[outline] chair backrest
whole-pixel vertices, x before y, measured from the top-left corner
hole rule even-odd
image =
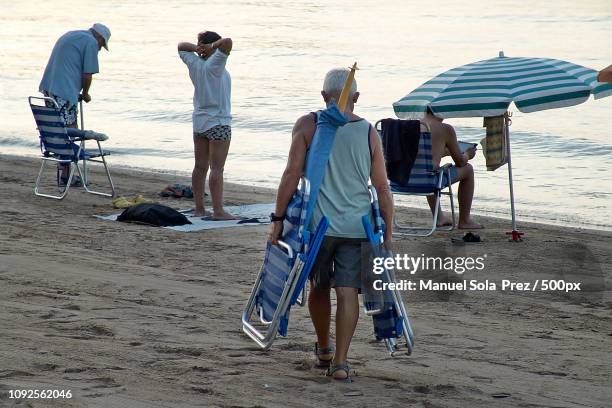
[[[59,109],[53,99],[47,98],[30,97],[29,102],[39,133],[41,143],[41,147],[45,156],[55,155],[64,158],[71,158],[75,156],[77,152],[75,148],[79,149],[69,138],[64,121],[61,116]],[[47,106],[36,105],[32,103],[33,99],[48,101]],[[53,107],[48,105],[56,105]]]
[[[299,186],[287,207],[282,236],[282,240],[286,242],[293,250],[296,254],[304,251],[303,245],[308,243],[308,237],[303,236],[307,233],[304,223],[305,221],[307,208],[310,196],[310,184],[309,180],[303,177]]]
[[[412,167],[408,183],[402,186],[398,186],[400,190],[407,189],[407,192],[420,193],[429,193],[433,191],[436,185],[436,179],[433,166],[431,134],[431,132],[421,132],[416,159]]]
[[[427,194],[433,192],[436,187],[436,177],[433,165],[432,148],[431,133],[428,131],[421,131],[419,135],[418,145],[418,149],[413,163],[409,163],[407,159],[404,165],[411,166],[408,180],[404,185],[394,181],[390,181],[390,186],[393,192],[397,192],[421,194]],[[385,133],[385,126],[390,119],[380,121],[383,134]],[[392,120],[396,122],[401,120]],[[386,146],[385,150],[390,147]]]

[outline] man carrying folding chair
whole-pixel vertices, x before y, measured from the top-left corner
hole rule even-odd
[[[77,30],[67,32],[58,39],[53,49],[39,86],[39,92],[54,99],[59,107],[61,116],[67,127],[77,128],[77,103],[81,99],[87,103],[91,101],[89,90],[92,80],[92,75],[99,72],[98,59],[98,51],[103,47],[108,50],[108,43],[111,33],[108,27],[99,23],[97,23],[87,30]],[[67,179],[68,166],[63,166],[62,173],[62,179],[65,183]],[[48,102],[47,107],[55,107]],[[76,180],[72,183],[80,183],[80,180]]]
[[[349,122],[338,128],[317,196],[309,226],[313,230],[324,216],[329,218],[329,225],[310,275],[311,287],[308,303],[310,313],[316,333],[315,353],[320,367],[328,367],[327,374],[338,381],[350,381],[350,373],[347,361],[348,350],[355,330],[359,314],[358,291],[361,287],[362,257],[362,245],[367,239],[362,223],[362,216],[371,212],[371,203],[368,185],[370,179],[379,194],[382,217],[388,227],[385,233],[385,243],[391,243],[393,208],[392,199],[388,185],[381,143],[377,133],[370,123],[353,113],[354,106],[359,96],[357,85],[353,81],[345,111]],[[276,243],[282,232],[284,215],[304,170],[306,156],[316,130],[317,115],[313,113],[300,117],[294,125],[288,161],[279,186],[269,241]],[[326,104],[339,100],[341,91],[349,73],[349,69],[333,69],[327,73],[321,93]],[[331,306],[330,291],[334,287],[337,301],[336,320],[336,342],[335,351],[330,339]]]

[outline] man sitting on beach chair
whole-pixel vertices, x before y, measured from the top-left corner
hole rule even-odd
[[[442,123],[443,119],[435,116],[429,107],[421,122],[428,124],[431,130],[432,152],[433,165],[436,168],[440,166],[441,159],[445,156],[450,155],[456,164],[450,168],[451,177],[450,184],[459,181],[458,197],[459,205],[459,219],[458,228],[463,229],[478,229],[485,228],[480,224],[475,222],[471,219],[470,215],[475,183],[473,167],[468,161],[475,157],[476,148],[469,149],[462,153],[457,140],[456,134],[453,127],[448,124]],[[451,220],[440,210],[438,221],[438,227],[451,225]],[[435,211],[435,205],[436,201],[434,196],[426,196],[433,215]],[[444,180],[443,186],[448,185],[448,180]]]
[[[393,206],[385,168],[381,142],[375,129],[366,121],[353,113],[354,104],[359,96],[355,82],[353,82],[345,112],[349,122],[338,128],[315,204],[310,226],[315,228],[324,215],[329,218],[330,224],[321,245],[310,276],[311,284],[308,306],[317,337],[315,349],[319,367],[329,367],[327,374],[337,380],[350,381],[347,360],[349,346],[355,330],[359,314],[358,291],[361,286],[361,244],[367,242],[361,216],[371,213],[371,204],[368,183],[370,179],[377,190],[380,198],[381,213],[387,225],[385,240],[391,243],[392,233]],[[282,231],[285,212],[304,170],[306,154],[315,134],[317,118],[316,114],[312,113],[300,117],[295,124],[286,168],[280,182],[269,240],[276,245]],[[334,69],[327,73],[321,93],[325,102],[338,101],[341,91],[349,73],[348,69]],[[336,347],[335,354],[330,339],[330,317],[331,313],[330,290],[333,286],[337,300],[336,323]]]

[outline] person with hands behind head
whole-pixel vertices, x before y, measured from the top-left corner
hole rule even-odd
[[[194,87],[192,123],[195,163],[192,175],[192,186],[195,204],[195,216],[206,216],[204,201],[204,185],[209,168],[209,186],[212,202],[212,220],[225,220],[237,218],[223,210],[223,179],[224,167],[228,153],[231,139],[231,77],[225,66],[233,45],[231,38],[224,38],[212,31],[199,32],[197,44],[182,42],[178,44],[179,56],[188,68],[190,78]]]

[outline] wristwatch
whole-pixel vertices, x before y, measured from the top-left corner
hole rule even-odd
[[[285,217],[285,215],[280,216],[276,216],[274,212],[270,213],[270,218],[271,222],[283,221]]]

